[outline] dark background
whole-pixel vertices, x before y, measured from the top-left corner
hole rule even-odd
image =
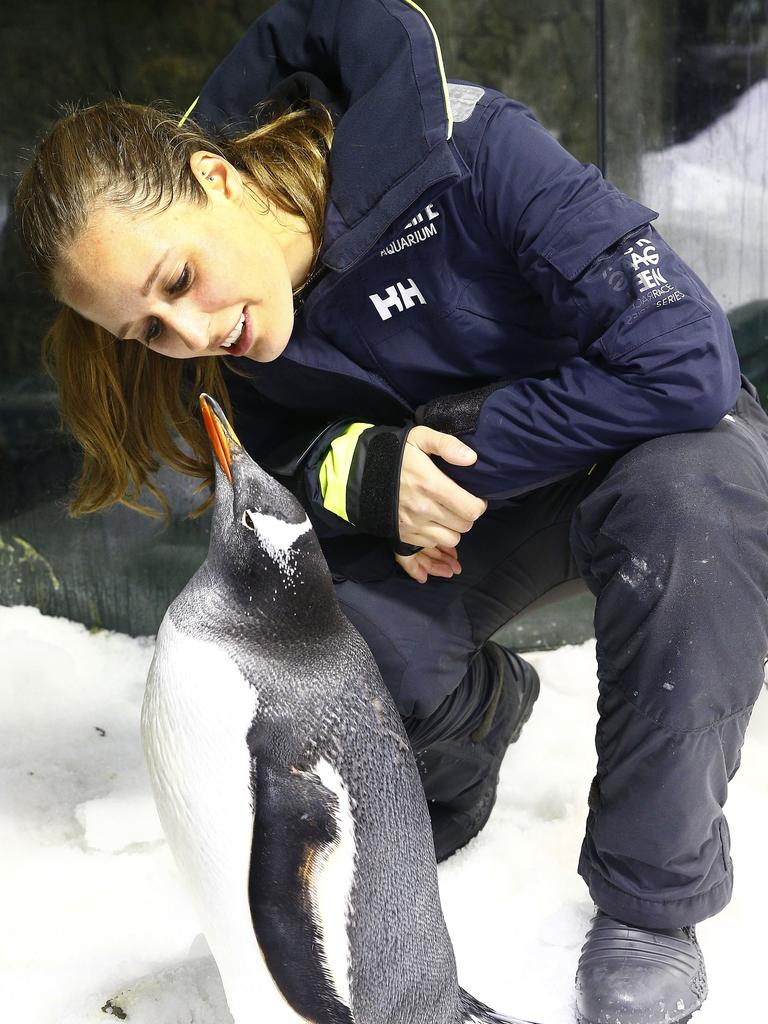
[[[657,226],[709,285],[729,313],[745,373],[757,384],[768,407],[768,276],[766,240],[768,141],[768,0],[538,0],[536,4],[505,0],[422,0],[441,42],[447,75],[486,84],[524,101],[577,158],[599,164],[611,181],[662,214]],[[4,73],[0,101],[0,294],[3,334],[0,350],[0,604],[36,604],[43,612],[138,635],[155,633],[165,608],[206,554],[208,521],[184,519],[193,502],[189,480],[163,471],[162,482],[173,496],[175,513],[170,527],[117,506],[108,513],[75,520],[66,517],[66,495],[77,470],[77,453],[58,428],[56,396],[39,363],[40,340],[56,312],[52,301],[41,291],[20,252],[9,212],[15,181],[37,137],[57,116],[63,101],[95,102],[115,92],[137,103],[165,99],[184,112],[216,65],[269,3],[246,0],[60,2],[32,0],[2,6],[0,21]],[[508,636],[520,649],[579,641],[590,634],[593,601],[583,596],[527,616],[508,627]]]

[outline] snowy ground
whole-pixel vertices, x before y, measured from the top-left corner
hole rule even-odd
[[[0,881],[3,928],[0,940],[0,1019],[11,1024],[102,1024],[116,1017],[134,1024],[229,1024],[222,988],[192,912],[179,885],[152,806],[139,746],[138,714],[153,641],[88,630],[67,620],[42,617],[34,608],[0,608],[0,841],[4,866]],[[440,868],[441,892],[464,986],[493,1006],[550,1024],[572,1024],[572,977],[592,905],[575,870],[593,764],[595,680],[594,643],[529,656],[542,677],[542,695],[532,720],[505,760],[498,806],[487,829],[474,843]],[[758,705],[728,806],[737,876],[736,895],[728,910],[699,928],[710,976],[711,995],[695,1024],[757,1020],[761,1014],[764,959],[764,824],[768,807],[768,699]]]

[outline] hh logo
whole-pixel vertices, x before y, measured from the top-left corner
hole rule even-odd
[[[399,282],[387,288],[383,297],[375,293],[369,296],[383,321],[391,318],[394,311],[401,312],[414,306],[417,300],[422,304],[427,304],[419,289],[410,277],[407,285]]]
[[[422,213],[421,212],[404,226],[404,230],[416,226],[424,221],[424,214],[426,213],[428,221],[432,221],[440,216],[440,213],[434,209],[433,204],[429,204]]]

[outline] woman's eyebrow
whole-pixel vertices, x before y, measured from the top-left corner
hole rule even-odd
[[[161,257],[142,288],[141,289],[141,294],[146,297],[151,289],[170,251],[170,247]],[[117,336],[121,340],[125,339],[131,322],[124,324]]]

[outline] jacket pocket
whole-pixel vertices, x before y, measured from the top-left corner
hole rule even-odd
[[[732,863],[730,853],[731,844],[729,827],[725,817],[721,817],[719,825],[719,829],[721,844],[721,850],[724,869],[729,876],[732,872]]]
[[[659,217],[657,212],[631,199],[619,191],[604,194],[587,208],[579,211],[563,224],[556,220],[552,229],[542,235],[535,248],[541,257],[569,281],[573,281],[603,253],[612,248],[627,235]]]

